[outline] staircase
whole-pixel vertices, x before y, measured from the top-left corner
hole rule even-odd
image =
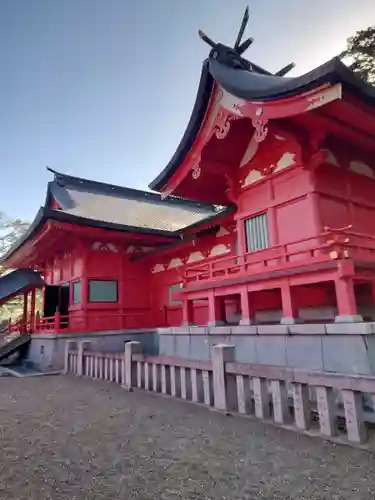
[[[31,340],[30,334],[22,334],[15,337],[11,340],[5,344],[0,347],[0,363],[11,355],[18,351],[19,351],[21,355],[25,354],[29,344]]]

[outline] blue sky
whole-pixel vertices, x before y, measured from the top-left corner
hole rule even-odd
[[[195,98],[202,62],[209,50],[196,34],[200,27],[213,39],[228,44],[233,44],[247,1],[240,0],[0,0],[0,150],[1,192],[0,211],[31,221],[44,201],[46,185],[51,176],[45,169],[45,165],[65,173],[143,189],[162,169],[172,156],[186,127]],[[254,45],[246,52],[247,57],[270,70],[276,70],[293,60],[297,63],[295,74],[303,73],[337,54],[345,45],[346,38],[375,21],[375,2],[371,0],[253,0],[250,5],[250,21],[246,34],[255,38]]]

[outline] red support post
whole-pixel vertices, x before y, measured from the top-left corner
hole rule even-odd
[[[86,331],[88,320],[87,316],[88,314],[88,282],[88,256],[89,252],[87,248],[82,244],[82,264],[81,287],[81,303],[83,318],[83,331]]]
[[[54,328],[55,332],[59,332],[60,330],[60,318],[61,320],[60,312],[58,311],[56,311],[54,317]]]
[[[237,219],[237,230],[236,234],[237,240],[237,252],[238,256],[243,256],[246,252],[247,251],[246,246],[246,238],[245,227],[245,223],[243,219],[239,219],[238,221]]]
[[[28,310],[28,292],[26,292],[24,293],[23,312],[22,324],[21,328],[25,333],[26,329],[27,320]]]
[[[240,297],[241,313],[241,317],[240,324],[243,325],[249,325],[253,323],[255,319],[253,309],[252,309],[250,300],[249,293],[246,287],[245,287],[241,290]]]
[[[335,319],[336,322],[359,322],[363,320],[362,316],[357,314],[357,307],[354,290],[354,284],[353,279],[349,278],[339,278],[335,280],[336,299],[337,301],[338,315]]]
[[[35,310],[36,294],[36,290],[34,287],[31,291],[31,295],[30,312],[30,331],[32,334],[35,330]]]
[[[213,291],[210,291],[208,295],[208,325],[213,326],[219,326],[225,324],[225,304],[224,297],[215,296]]]
[[[183,303],[182,314],[182,325],[184,326],[188,326],[193,324],[194,316],[193,318],[194,310],[193,305],[193,301],[188,299],[184,299]]]
[[[293,293],[293,287],[286,283],[281,286],[282,310],[282,315],[281,324],[295,324],[299,319],[299,315],[298,306],[297,306],[295,293]]]

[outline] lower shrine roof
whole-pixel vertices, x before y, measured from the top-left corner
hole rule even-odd
[[[156,230],[157,231],[175,232],[197,223],[216,214],[219,210],[214,205],[196,203],[185,199],[173,198],[162,200],[159,194],[111,185],[61,174],[54,171],[56,177],[49,185],[48,199],[54,199],[59,208],[59,212],[63,212],[68,215],[130,227]]]
[[[181,233],[188,229],[192,231],[199,230],[200,226],[214,221],[227,214],[229,207],[219,207],[212,205],[175,197],[171,197],[163,200],[159,194],[89,180],[62,174],[49,169],[56,176],[48,185],[45,205],[41,208],[28,230],[6,254],[1,257],[1,262],[6,263],[25,243],[34,239],[48,221],[64,222],[79,226],[124,232],[165,237],[170,241],[179,240]]]

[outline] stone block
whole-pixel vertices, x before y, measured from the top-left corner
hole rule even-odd
[[[232,335],[256,335],[257,333],[257,327],[255,326],[245,326],[242,325],[238,326],[233,326],[231,327],[231,331]]]
[[[280,324],[276,325],[259,325],[257,329],[258,336],[259,335],[287,335],[289,331],[288,329],[288,325],[283,325]]]
[[[167,335],[168,334],[163,334],[159,339],[159,353],[157,354],[164,356],[174,356],[176,355],[175,351],[176,347],[175,346],[175,342],[176,336],[171,334]]]
[[[286,366],[287,361],[286,356],[286,336],[278,335],[266,335],[264,336],[256,336],[256,345],[257,363],[264,364],[279,366]]]
[[[230,335],[231,333],[231,327],[227,326],[210,326],[209,325],[208,330],[209,335]]]
[[[347,335],[326,335],[322,337],[323,366],[323,370],[342,373],[361,374],[371,374],[371,369],[366,342],[363,336],[359,335]]]
[[[286,362],[288,367],[293,368],[311,370],[323,370],[322,340],[321,336],[315,335],[308,336],[303,335],[301,336],[290,336],[286,337]]]
[[[189,358],[190,348],[190,337],[189,333],[184,335],[177,335],[175,339],[175,356],[185,358]]]
[[[209,341],[208,336],[199,335],[195,336],[196,335],[191,335],[190,340],[190,358],[200,360],[206,360],[210,359],[210,352]]]
[[[367,323],[361,322],[363,323],[339,323],[327,324],[326,327],[327,334],[336,335],[353,335],[370,334],[374,333],[373,323]]]
[[[326,334],[326,325],[322,324],[299,324],[295,325],[289,325],[289,334],[292,335],[322,335]]]
[[[189,333],[192,335],[207,335],[208,333],[208,327],[190,327],[189,329]]]
[[[256,340],[256,336],[233,336],[233,343],[235,346],[235,358],[237,362],[246,363],[256,363],[257,361]]]

